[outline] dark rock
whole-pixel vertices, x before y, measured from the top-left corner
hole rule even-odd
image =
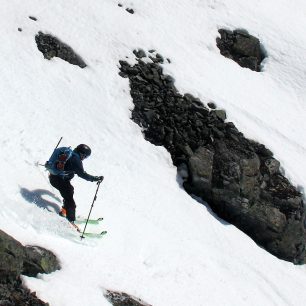
[[[211,190],[212,186],[212,180],[213,162],[214,152],[204,147],[199,147],[196,151],[189,159],[189,165],[190,179],[191,185],[195,194],[206,198],[210,197]]]
[[[21,243],[20,243],[7,234],[0,230],[0,282],[14,282],[19,276],[22,272],[23,268],[24,252],[24,248]]]
[[[248,68],[255,71],[260,71],[260,66],[259,66],[257,58],[253,57],[240,57],[237,61],[240,66],[243,67]]]
[[[214,109],[216,109],[216,104],[214,102],[210,102],[207,104],[209,108]]]
[[[184,181],[183,186],[187,192],[203,198],[220,217],[233,224],[253,238],[258,244],[280,258],[296,263],[304,263],[306,254],[305,245],[305,215],[302,195],[297,190],[280,172],[280,162],[273,158],[273,153],[263,145],[248,139],[239,131],[232,122],[226,122],[226,112],[216,108],[214,103],[208,104],[213,110],[209,111],[199,99],[190,94],[181,95],[175,87],[173,78],[164,75],[161,67],[156,63],[146,63],[140,60],[135,66],[131,67],[125,61],[120,61],[120,69],[124,76],[128,76],[131,88],[131,94],[135,107],[132,111],[132,119],[143,128],[144,135],[147,140],[156,145],[162,145],[170,152],[173,162],[178,168],[178,173]],[[233,33],[228,31],[220,31],[221,38],[233,46],[235,42],[233,35],[239,36],[242,46],[235,45],[235,50],[244,56],[246,50],[254,55],[259,49],[252,49],[252,45],[256,40],[243,31]]]
[[[0,282],[13,281],[21,274],[31,276],[35,276],[39,273],[50,273],[60,268],[59,264],[54,254],[46,249],[35,246],[29,246],[25,247],[15,239],[0,230]],[[9,262],[9,265],[5,264]]]
[[[158,52],[156,55],[156,58],[160,60],[161,63],[164,61],[163,56],[161,56]]]
[[[31,246],[25,247],[15,239],[0,230],[0,305],[38,305],[49,305],[36,298],[35,293],[30,293],[30,291],[22,286],[22,282],[20,280],[20,275],[22,274],[30,276],[35,276],[39,273],[50,273],[60,268],[60,267],[54,254],[47,250],[36,246],[36,247]]]
[[[125,10],[131,14],[134,14],[134,10],[130,8],[128,8]]]
[[[114,306],[153,306],[151,305],[146,303],[140,299],[127,294],[123,292],[118,292],[107,290],[105,290],[104,295],[110,303]]]
[[[268,158],[264,161],[264,165],[265,167],[267,172],[271,175],[273,175],[279,173],[280,163],[280,162],[273,158]]]
[[[49,304],[44,302],[37,298],[35,292],[31,293],[28,289],[23,286],[21,281],[19,277],[12,285],[12,283],[8,283],[6,284],[0,283],[0,305],[7,306],[23,306],[27,305],[36,306],[49,306]]]
[[[224,29],[220,29],[219,32],[221,37],[216,39],[217,45],[220,50],[221,54],[226,57],[232,59],[237,62],[240,66],[248,68],[255,71],[260,71],[260,65],[265,56],[263,52],[261,47],[260,42],[257,38],[251,35],[246,31],[242,30],[236,30],[232,32]]]
[[[29,16],[30,19],[34,21],[37,21],[37,18],[33,16]]]
[[[22,28],[18,28],[18,31],[21,32],[22,32]]]
[[[81,57],[74,52],[71,47],[63,43],[58,39],[48,34],[44,34],[40,32],[35,36],[35,40],[38,48],[43,54],[45,58],[49,60],[53,58],[54,57],[58,57],[70,63],[70,64],[77,65],[82,68],[85,68],[86,66],[85,62],[83,61]]]
[[[140,49],[136,50],[133,51],[133,52],[137,58],[142,58],[146,57],[146,54],[144,50]]]
[[[120,70],[119,75],[124,78],[128,78],[128,75],[125,73],[121,71]]]
[[[226,119],[226,112],[223,110],[215,110],[213,111],[220,120],[225,121]]]
[[[184,180],[188,179],[189,175],[188,167],[186,163],[180,163],[177,167],[177,172],[180,177]]]
[[[242,34],[236,31],[235,30],[233,34],[235,37],[234,42],[232,47],[232,51],[237,54],[241,55],[243,57],[253,57],[253,58],[261,60],[261,58],[260,43],[258,39],[248,34]]]
[[[149,57],[152,61],[154,63],[163,63],[164,61],[163,57],[159,56],[158,55],[157,53],[155,57],[153,56],[149,56]]]
[[[50,251],[45,249],[38,246],[25,246],[25,257],[23,265],[23,269],[22,274],[29,276],[35,276],[39,273],[50,273],[56,270],[60,270],[60,266],[55,255]]]
[[[124,6],[122,4],[118,3],[118,6],[120,7]]]

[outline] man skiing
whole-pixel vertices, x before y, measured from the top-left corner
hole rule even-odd
[[[59,190],[60,193],[63,198],[63,205],[61,211],[58,213],[62,216],[67,218],[72,225],[77,226],[74,225],[75,217],[75,209],[76,207],[74,199],[73,200],[74,188],[70,182],[76,173],[80,177],[88,181],[94,182],[95,181],[102,181],[104,176],[94,176],[87,174],[84,170],[82,161],[91,155],[91,150],[88,146],[84,144],[80,144],[73,150],[67,160],[64,161],[62,171],[57,174],[50,173],[49,180],[52,186]]]

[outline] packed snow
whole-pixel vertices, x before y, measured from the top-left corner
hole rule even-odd
[[[129,81],[118,75],[118,60],[136,61],[132,52],[135,48],[154,49],[172,61],[163,65],[164,71],[175,79],[175,84],[181,93],[190,93],[207,103],[212,101],[227,111],[228,121],[232,121],[245,135],[266,145],[282,163],[283,171],[293,184],[303,190],[306,185],[305,133],[306,97],[305,81],[306,71],[305,0],[269,0],[248,1],[242,0],[121,0],[122,8],[115,0],[61,1],[39,0],[0,0],[0,43],[1,163],[0,191],[1,195],[0,228],[25,244],[36,244],[54,251],[61,263],[62,269],[48,275],[41,275],[37,278],[23,277],[24,284],[37,293],[38,297],[54,306],[111,305],[102,294],[106,288],[134,295],[155,306],[254,305],[306,305],[306,269],[278,259],[256,245],[250,238],[233,226],[216,217],[206,205],[189,196],[181,187],[169,154],[164,148],[155,146],[144,140],[141,130],[130,118],[133,105],[129,92]],[[100,240],[86,239],[81,241],[79,237],[57,213],[61,205],[61,198],[57,190],[52,188],[43,167],[34,164],[46,162],[61,135],[63,139],[61,145],[74,146],[84,142],[92,148],[92,156],[83,163],[87,173],[105,176],[92,212],[93,217],[105,217],[101,227],[109,232]],[[259,38],[267,55],[260,73],[245,69],[220,54],[215,41],[220,27],[230,29],[242,28]],[[35,36],[39,31],[51,34],[72,47],[88,65],[84,70],[57,58],[47,61],[36,47]],[[73,181],[78,215],[87,216],[97,185],[75,177]],[[134,8],[135,14],[128,13],[125,8]],[[37,22],[28,17],[35,15]]]

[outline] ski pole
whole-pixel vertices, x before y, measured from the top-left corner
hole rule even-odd
[[[63,137],[61,137],[54,150],[57,149],[57,148],[59,145]]]
[[[63,137],[61,137],[56,146],[54,150],[57,149],[57,148],[62,140]],[[35,165],[37,166],[41,166],[45,167],[45,164],[41,164],[38,162],[36,162]]]
[[[90,217],[92,209],[94,205],[95,200],[97,199],[97,195],[100,185],[101,184],[103,180],[99,181],[98,180],[97,187],[97,188],[92,202],[88,217],[86,221],[86,223],[82,234],[81,237],[80,235],[81,239],[85,238],[84,234],[88,223],[88,221]]]

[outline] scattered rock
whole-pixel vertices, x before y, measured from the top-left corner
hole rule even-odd
[[[37,18],[33,16],[29,16],[30,19],[34,21],[37,21]]]
[[[23,306],[27,305],[34,306],[49,306],[49,304],[44,302],[38,298],[37,297],[35,292],[30,292],[27,288],[23,287],[22,282],[19,277],[14,283],[5,283],[7,284],[0,283],[0,305],[3,306]]]
[[[226,112],[223,110],[218,109],[220,110],[215,110],[213,111],[220,120],[225,121],[226,117]]]
[[[146,54],[144,50],[140,49],[136,50],[133,51],[133,52],[137,58],[140,58],[138,59],[146,57]]]
[[[137,64],[133,66],[124,61],[120,61],[120,72],[123,77],[128,77],[130,82],[131,94],[135,106],[132,112],[132,120],[142,127],[145,139],[156,145],[164,146],[170,153],[174,164],[184,180],[183,186],[187,192],[203,198],[220,217],[233,224],[242,230],[268,251],[282,259],[297,263],[305,263],[305,216],[303,199],[301,194],[280,172],[280,163],[273,157],[273,153],[263,145],[246,138],[235,126],[232,122],[226,122],[226,112],[217,108],[211,101],[208,108],[197,98],[189,94],[181,95],[175,87],[173,78],[163,74],[163,69],[156,61],[147,64],[140,57]],[[234,50],[240,50],[237,45]]]
[[[126,8],[126,11],[131,14],[134,14],[134,10],[130,8]]]
[[[87,66],[81,57],[74,52],[72,48],[65,44],[55,37],[51,35],[42,33],[43,32],[39,32],[35,37],[35,39],[38,49],[43,53],[44,57],[45,58],[49,60],[53,58],[54,57],[58,57],[70,63],[70,64],[77,65],[82,68],[84,68]]]
[[[207,104],[210,109],[216,109],[217,107],[215,103],[214,102],[210,102]]]
[[[246,31],[242,30],[228,31],[230,30],[220,29],[219,32],[221,36],[216,39],[218,48],[220,49],[220,53],[224,56],[228,58],[232,59],[237,62],[240,66],[248,68],[255,71],[260,71],[260,65],[265,56],[260,45],[260,41],[255,37],[251,35]]]
[[[163,57],[159,54],[158,53],[154,56],[149,56],[149,57],[152,61],[154,63],[163,63],[164,61]]]
[[[144,302],[140,299],[127,294],[123,292],[118,292],[107,290],[105,290],[104,295],[113,306],[153,306]]]

